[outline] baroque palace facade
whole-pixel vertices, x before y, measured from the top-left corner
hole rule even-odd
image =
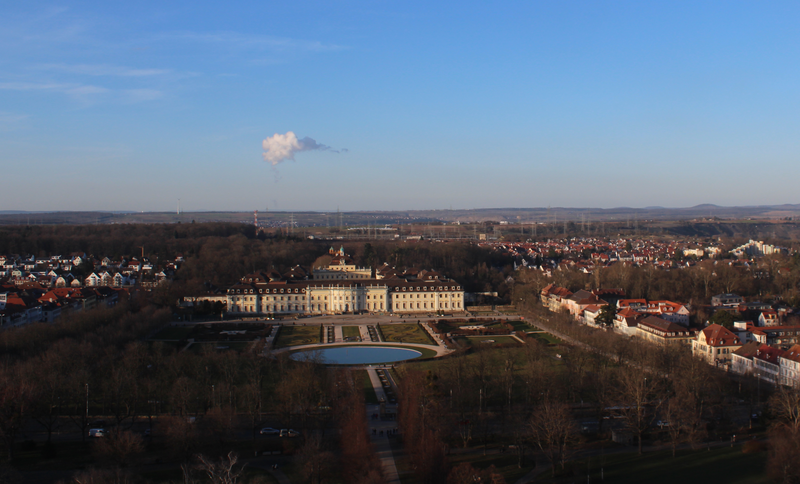
[[[275,273],[266,274],[260,273],[245,275],[239,283],[228,289],[226,297],[228,313],[254,316],[276,314],[317,315],[352,313],[396,313],[400,314],[457,313],[464,311],[464,291],[458,282],[445,278],[439,272],[413,269],[400,273],[386,264],[376,269],[357,267],[341,247],[338,251],[330,250],[332,260],[327,267],[314,269],[310,276],[299,265],[282,275]]]

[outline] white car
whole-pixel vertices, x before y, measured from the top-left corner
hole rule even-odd
[[[263,428],[260,430],[260,434],[263,435],[277,435],[281,432],[277,429],[272,428],[270,427],[266,427],[268,428]]]
[[[298,437],[300,433],[292,429],[282,429],[280,432],[279,436],[282,437]]]
[[[101,428],[95,428],[93,429],[89,429],[89,437],[98,438],[104,437],[107,436],[107,432],[105,429]]]

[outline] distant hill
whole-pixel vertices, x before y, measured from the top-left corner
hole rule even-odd
[[[468,223],[494,221],[516,224],[579,222],[634,222],[680,220],[708,221],[719,220],[776,220],[800,217],[800,205],[796,204],[732,207],[725,207],[712,204],[702,204],[697,206],[681,208],[649,207],[640,208],[620,207],[606,209],[564,207],[455,209],[450,210],[374,211],[361,211],[336,213],[328,212],[258,212],[259,225],[274,226],[286,226],[294,222],[294,226],[378,226],[388,224],[408,224],[452,222]],[[47,224],[97,224],[225,222],[253,223],[253,212],[184,212],[179,215],[173,212],[115,212],[97,211],[75,212],[39,212],[1,211],[0,224],[30,225]]]

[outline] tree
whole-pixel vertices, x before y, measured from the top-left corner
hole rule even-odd
[[[238,455],[232,451],[224,457],[218,460],[213,460],[201,454],[196,456],[196,462],[194,469],[206,477],[211,484],[236,484],[244,470],[244,466],[238,464]]]
[[[12,369],[8,369],[0,375],[0,434],[7,450],[9,460],[14,460],[14,446],[26,416],[31,397],[31,385],[17,375],[11,373]]]
[[[616,314],[615,309],[609,304],[605,304],[607,305],[602,306],[600,312],[596,318],[595,321],[607,327],[609,327],[613,325]]]
[[[95,454],[102,460],[107,460],[112,462],[119,467],[126,467],[132,464],[144,451],[144,444],[140,436],[129,431],[115,431],[103,438],[97,440],[94,450]]]
[[[467,462],[463,462],[451,470],[447,477],[447,484],[485,483],[488,484],[505,484],[506,482],[503,476],[496,470],[494,465],[484,469],[477,469]]]
[[[732,329],[734,326],[734,322],[742,318],[739,313],[732,313],[722,309],[718,309],[712,316],[709,320],[710,323],[720,325],[728,329]]]
[[[628,367],[623,371],[619,381],[619,398],[624,404],[622,412],[627,428],[636,435],[638,443],[638,454],[642,454],[642,436],[648,429],[653,419],[656,401],[653,397],[659,384],[653,375],[649,375],[634,367]]]
[[[563,470],[567,456],[568,446],[573,442],[576,432],[574,421],[566,404],[546,398],[535,410],[528,424],[530,429],[533,441],[548,457],[551,463],[554,476],[556,462],[560,461]]]

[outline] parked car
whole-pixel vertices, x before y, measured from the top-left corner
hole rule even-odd
[[[261,435],[278,435],[281,431],[278,430],[270,427],[266,427],[261,429],[260,432]]]
[[[89,429],[89,437],[95,438],[99,438],[107,436],[107,432],[105,429],[101,428],[91,428],[93,429]]]
[[[282,437],[290,437],[290,438],[299,436],[299,432],[296,431],[292,429],[282,429],[280,432],[279,436]]]
[[[668,421],[658,420],[656,423],[656,424],[659,428],[668,427],[670,426],[670,422]]]

